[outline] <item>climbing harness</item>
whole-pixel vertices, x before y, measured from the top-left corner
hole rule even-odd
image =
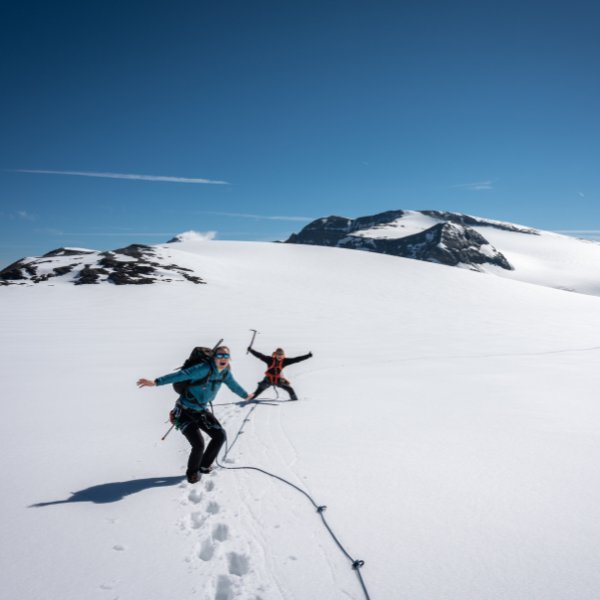
[[[285,384],[289,383],[282,375],[283,368],[283,364],[285,357],[278,360],[275,353],[272,356],[272,361],[270,365],[264,375],[273,386],[278,385],[281,379]]]

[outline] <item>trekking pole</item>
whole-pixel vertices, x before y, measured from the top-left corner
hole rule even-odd
[[[173,423],[166,433],[162,436],[161,441],[164,441],[169,434],[175,426]]]
[[[249,353],[249,349],[253,346],[253,343],[257,334],[259,333],[258,331],[254,329],[250,329],[253,333],[251,341],[248,347],[247,354]]]

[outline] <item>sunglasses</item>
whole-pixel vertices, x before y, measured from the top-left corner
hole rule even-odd
[[[218,353],[214,355],[216,356],[214,357],[224,359],[228,359],[230,358],[230,354],[226,353]]]

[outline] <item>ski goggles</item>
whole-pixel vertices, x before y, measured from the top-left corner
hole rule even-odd
[[[225,359],[229,359],[230,358],[230,354],[226,353],[217,353],[216,355],[215,353],[215,358]]]

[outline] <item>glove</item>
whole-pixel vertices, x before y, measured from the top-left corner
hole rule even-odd
[[[179,419],[181,415],[181,410],[180,406],[176,405],[169,413],[169,422],[178,429],[179,429]]]

